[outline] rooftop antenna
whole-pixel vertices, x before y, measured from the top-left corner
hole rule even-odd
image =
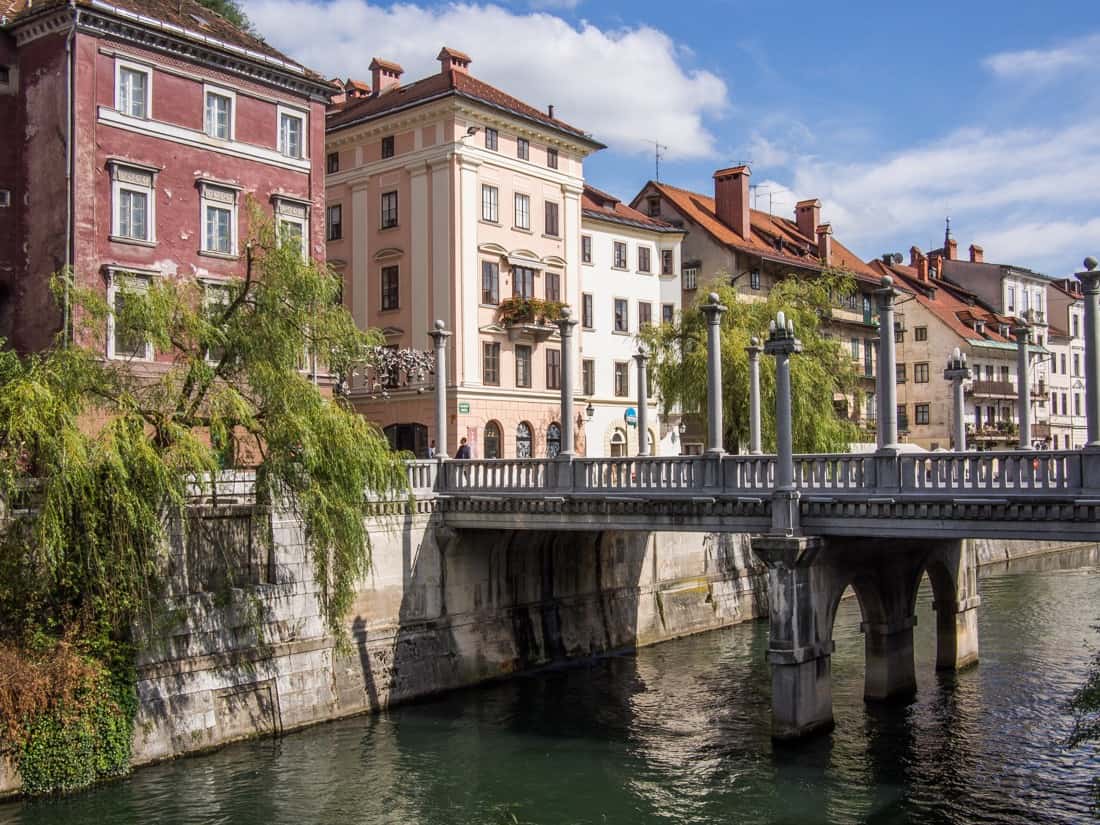
[[[770,189],[766,187],[762,188],[763,184],[751,184],[750,189],[752,193],[752,209],[758,209],[758,201],[761,194],[765,193],[769,193],[769,202],[771,198]]]
[[[659,143],[658,139],[652,141],[654,146],[655,154],[655,180],[659,182],[660,180],[660,161],[662,157],[662,150],[666,152],[669,150],[669,146]]]

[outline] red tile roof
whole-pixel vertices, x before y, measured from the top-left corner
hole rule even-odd
[[[953,284],[937,279],[922,283],[915,268],[898,264],[888,265],[876,259],[868,266],[878,275],[889,275],[895,279],[895,285],[909,289],[918,303],[939,319],[952,331],[965,340],[986,340],[996,343],[1015,343],[1014,337],[1000,335],[998,328],[1002,323],[1011,325],[1012,319],[994,313],[976,303],[970,303],[963,297],[965,290],[961,291]],[[984,333],[979,333],[969,324],[975,319],[985,322]]]
[[[447,96],[454,95],[477,101],[581,139],[596,148],[605,148],[580,129],[548,115],[463,71],[451,71],[435,74],[406,85],[395,86],[374,97],[356,101],[329,116],[327,127],[330,131],[385,115],[392,111]]]
[[[597,219],[602,219],[662,232],[683,233],[683,231],[662,220],[651,217],[621,202],[618,198],[586,184],[582,196],[582,215]]]
[[[794,221],[782,218],[757,210],[750,210],[751,237],[744,239],[718,218],[713,198],[656,181],[650,181],[645,188],[652,187],[662,194],[679,213],[702,228],[718,242],[735,249],[759,255],[770,260],[789,263],[812,269],[822,269],[818,252],[817,241],[802,234]],[[832,266],[848,269],[858,280],[878,282],[879,276],[854,253],[834,239],[832,243]]]
[[[156,21],[180,29],[172,32],[181,37],[206,43],[217,48],[219,42],[270,58],[302,71],[310,78],[320,80],[320,76],[266,43],[262,38],[246,31],[195,0],[104,0],[97,2],[90,0],[75,0],[75,4],[130,19],[139,14],[150,22]],[[20,17],[39,13],[46,9],[69,4],[67,0],[0,0],[0,15],[10,18],[8,25],[18,24]]]

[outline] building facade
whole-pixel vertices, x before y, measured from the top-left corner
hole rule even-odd
[[[582,201],[580,334],[581,392],[585,399],[586,456],[603,457],[637,454],[639,442],[638,417],[638,335],[645,326],[674,322],[680,311],[680,245],[685,232],[631,208],[608,194],[586,185]],[[649,455],[676,455],[682,451],[678,414],[660,417],[656,391],[647,385],[647,418]]]
[[[1049,402],[1050,446],[1054,449],[1079,449],[1087,442],[1087,424],[1084,413],[1084,307],[1080,281],[1070,278],[1052,282],[1047,285],[1048,333],[1050,397]]]
[[[0,335],[21,352],[47,348],[61,329],[63,315],[48,289],[51,274],[71,266],[77,285],[103,290],[112,302],[121,284],[138,289],[160,278],[194,279],[212,288],[243,273],[243,245],[248,237],[248,203],[253,200],[281,231],[301,239],[303,253],[324,261],[323,133],[325,106],[332,89],[320,78],[193,0],[116,0],[110,5],[89,0],[66,3],[7,0],[0,42],[0,141],[5,146],[0,170]],[[120,340],[109,327],[102,342],[104,357],[130,360],[137,369],[153,368],[168,355],[155,352],[151,344]]]
[[[581,273],[581,204],[584,158],[603,146],[578,129],[471,76],[469,56],[444,47],[438,73],[403,86],[400,65],[374,59],[369,96],[348,100],[330,112],[327,125],[328,253],[331,264],[344,274],[346,304],[361,327],[381,329],[389,347],[430,350],[429,331],[437,318],[449,329],[448,445],[451,453],[465,437],[474,457],[545,456],[562,450],[560,417],[561,341],[553,321],[566,304],[579,316]],[[423,383],[404,375],[365,375],[352,378],[349,391],[356,409],[383,428],[394,446],[424,456],[435,440],[433,402]],[[581,414],[575,446],[583,450],[584,422]],[[581,388],[579,360],[573,386]]]

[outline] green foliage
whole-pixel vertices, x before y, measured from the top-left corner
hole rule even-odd
[[[244,31],[255,34],[252,24],[236,0],[197,0],[200,4],[217,13]]]
[[[1069,747],[1076,747],[1089,742],[1100,742],[1100,651],[1095,651],[1093,657],[1089,672],[1084,683],[1076,690],[1069,703],[1068,708],[1074,717],[1074,727],[1067,743]],[[1094,779],[1094,805],[1100,812],[1100,775]]]
[[[532,297],[516,297],[502,300],[497,311],[502,323],[530,323],[534,322],[543,323],[553,322],[561,317],[561,310],[567,306],[564,302],[540,299]]]
[[[705,318],[700,308],[707,301],[710,290],[716,292],[727,311],[722,318],[721,329],[725,446],[732,449],[749,438],[749,375],[746,348],[754,336],[764,343],[769,323],[780,309],[794,321],[796,333],[803,346],[803,354],[791,357],[793,437],[796,452],[824,452],[845,450],[857,436],[855,426],[835,414],[833,403],[836,394],[851,395],[856,388],[856,374],[840,343],[826,336],[821,327],[830,314],[835,301],[855,290],[853,279],[843,271],[829,270],[809,280],[791,276],[780,281],[763,300],[741,301],[735,289],[724,282],[713,283],[710,289],[701,289],[697,304],[684,310],[677,323],[648,328],[641,335],[653,354],[652,375],[665,412],[677,405],[687,413],[705,412],[707,383]],[[774,410],[775,406],[774,359],[761,355],[762,442],[765,450],[775,450]]]

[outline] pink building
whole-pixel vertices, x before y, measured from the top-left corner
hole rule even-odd
[[[60,329],[62,317],[48,290],[49,275],[71,264],[79,283],[112,292],[123,280],[137,288],[158,278],[195,278],[212,289],[242,273],[249,196],[276,217],[278,230],[302,237],[303,253],[324,261],[324,111],[333,88],[326,81],[192,0],[74,0],[0,0],[0,245],[0,335],[22,352],[47,347]],[[104,339],[104,356],[154,364],[160,356],[151,345],[117,340],[110,329]]]
[[[361,327],[382,329],[390,346],[430,350],[428,331],[437,318],[454,334],[449,343],[450,378],[447,444],[453,454],[459,438],[467,438],[476,457],[543,456],[561,449],[560,395],[561,341],[550,319],[523,310],[534,300],[570,305],[579,319],[581,287],[581,202],[584,158],[603,145],[548,111],[537,109],[473,77],[468,56],[446,47],[439,54],[440,72],[404,85],[400,65],[375,58],[371,65],[370,95],[359,97],[349,88],[346,100],[330,111],[327,127],[328,254],[330,263],[344,274],[346,304]],[[353,380],[350,393],[358,410],[384,429],[394,445],[424,455],[435,434],[432,396],[415,388]]]

